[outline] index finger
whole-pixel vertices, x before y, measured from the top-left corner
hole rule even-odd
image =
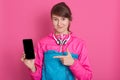
[[[66,56],[53,56],[53,58],[64,58]]]

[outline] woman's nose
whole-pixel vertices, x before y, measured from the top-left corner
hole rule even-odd
[[[61,25],[61,21],[59,20],[57,25],[60,26]]]

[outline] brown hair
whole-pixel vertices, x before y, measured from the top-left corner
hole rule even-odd
[[[71,22],[72,20],[72,15],[71,17],[72,14],[70,8],[63,2],[59,2],[61,3],[56,3],[58,4],[54,5],[51,11],[51,18],[53,14],[59,16],[68,18]]]
[[[70,8],[63,2],[59,2],[61,3],[57,3],[56,6],[55,4],[51,10],[51,19],[52,17],[53,14],[59,16],[67,18],[71,21],[72,21],[72,14]],[[68,30],[69,32],[70,30],[69,29],[70,25],[69,23]]]

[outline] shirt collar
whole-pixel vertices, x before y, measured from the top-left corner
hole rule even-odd
[[[73,32],[69,32],[69,34],[56,35],[53,33],[55,32],[51,32],[49,35],[49,37],[52,37],[52,39],[54,34],[57,39],[66,39],[70,36],[68,35],[73,36]]]

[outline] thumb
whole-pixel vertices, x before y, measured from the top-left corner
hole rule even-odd
[[[71,54],[68,48],[67,49],[67,54],[68,52],[67,56],[71,56]]]

